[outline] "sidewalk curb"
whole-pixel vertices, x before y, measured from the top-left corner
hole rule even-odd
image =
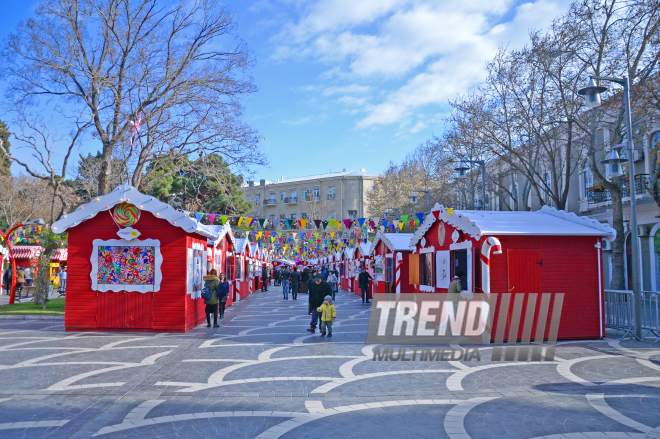
[[[60,321],[64,321],[64,316],[52,315],[0,315],[0,320],[41,320]]]

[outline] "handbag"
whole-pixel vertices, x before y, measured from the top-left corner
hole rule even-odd
[[[206,299],[204,300],[211,299],[211,292],[209,287],[208,286],[202,289],[201,298]]]

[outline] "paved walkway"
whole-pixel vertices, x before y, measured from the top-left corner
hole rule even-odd
[[[221,329],[207,329],[205,324],[185,334],[99,333],[65,333],[61,323],[30,321],[0,321],[0,438],[219,438],[452,438],[660,438],[660,346],[651,343],[604,341],[563,343],[557,348],[556,361],[539,363],[489,362],[490,348],[483,348],[481,361],[457,362],[425,361],[373,361],[372,347],[364,344],[369,308],[353,293],[340,292],[337,298],[338,318],[333,339],[308,334],[307,295],[296,301],[283,301],[279,287],[265,293],[258,292],[229,308]]]

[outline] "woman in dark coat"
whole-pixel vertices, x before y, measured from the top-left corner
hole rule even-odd
[[[211,327],[210,315],[213,314],[214,320],[214,327],[219,327],[218,322],[218,305],[220,301],[218,293],[219,287],[219,281],[216,270],[212,269],[203,279],[205,283],[205,288],[208,287],[211,293],[211,297],[208,299],[204,299],[207,323],[207,327]]]
[[[220,318],[223,319],[224,317],[226,303],[229,293],[229,283],[226,277],[225,273],[221,273],[219,283],[218,290],[220,314]]]

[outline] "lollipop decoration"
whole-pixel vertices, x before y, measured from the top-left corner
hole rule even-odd
[[[122,202],[114,206],[113,210],[111,212],[112,217],[116,224],[122,227],[129,227],[137,223],[140,219],[141,211],[134,205],[126,202]]]

